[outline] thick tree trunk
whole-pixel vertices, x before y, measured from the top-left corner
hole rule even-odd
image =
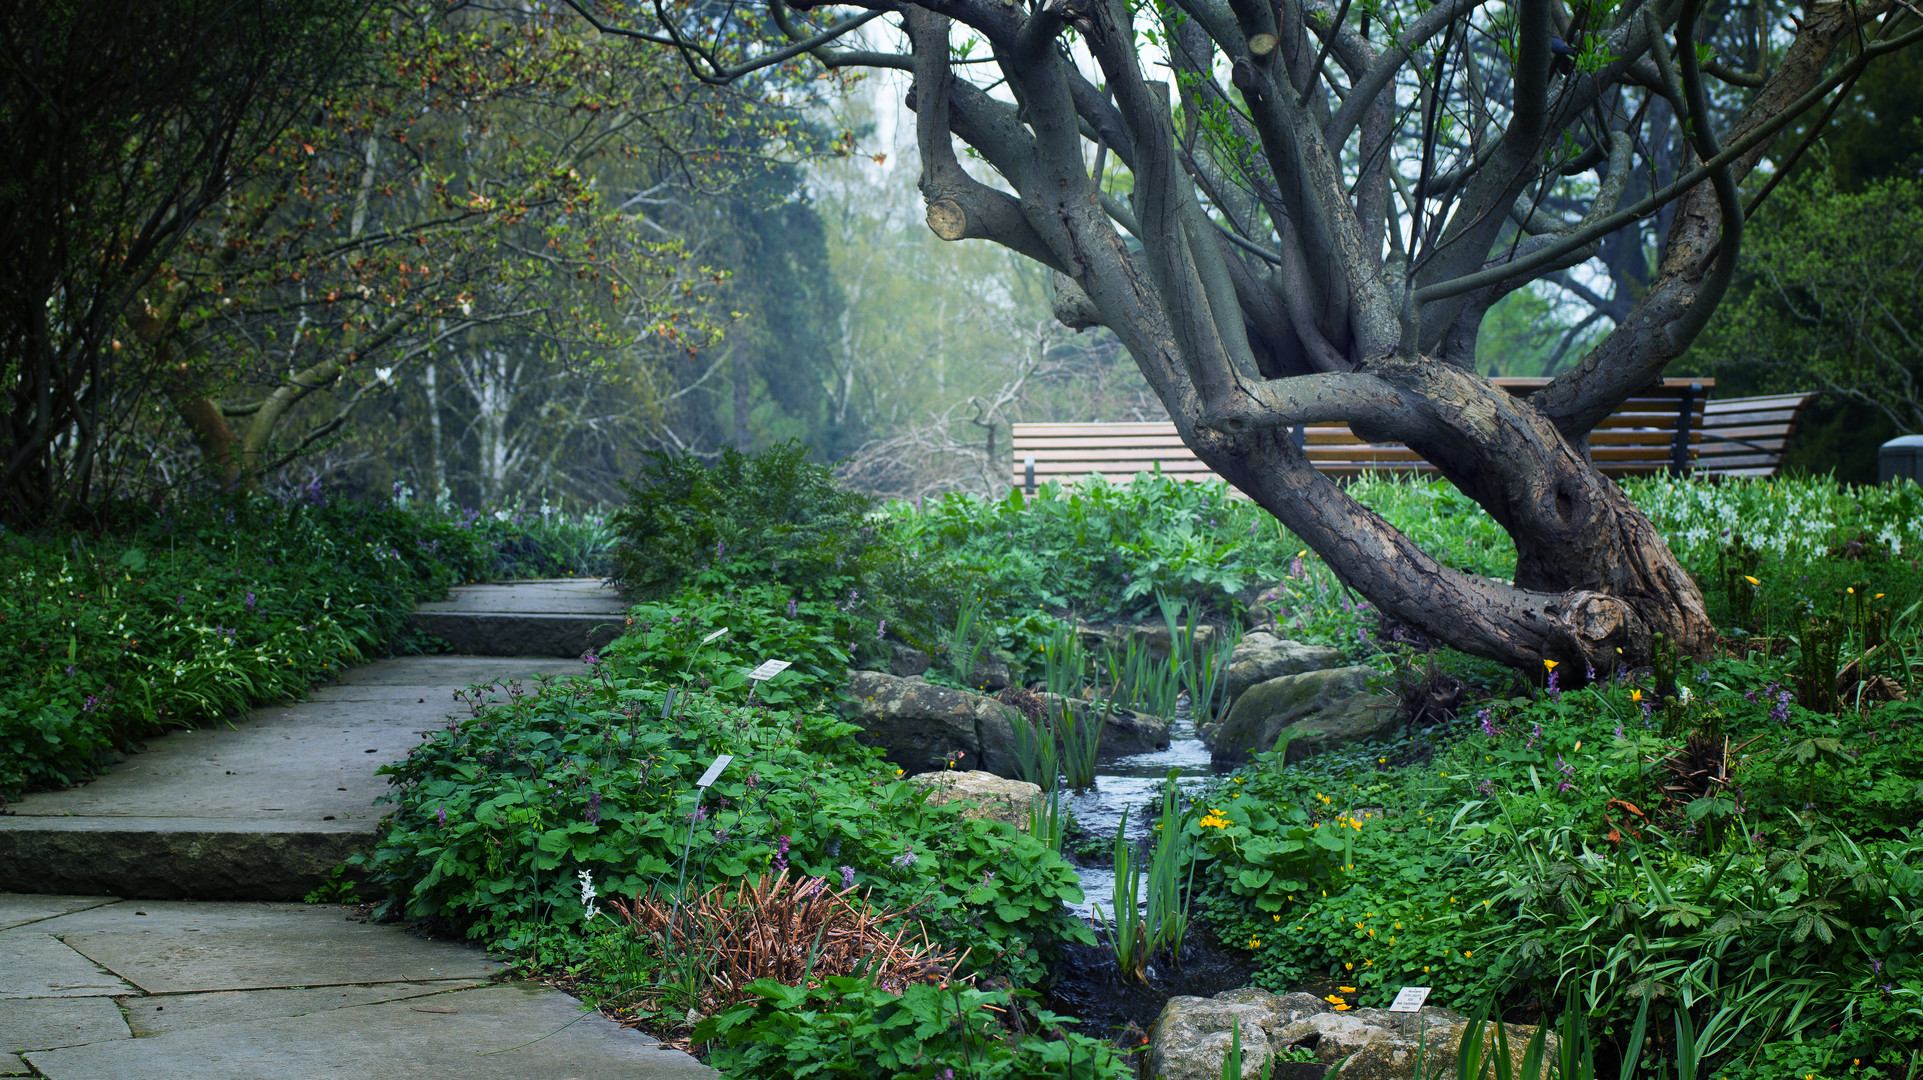
[[[1409,444],[1496,518],[1518,545],[1517,577],[1513,583],[1479,577],[1444,565],[1316,470],[1282,427],[1239,435],[1199,428],[1191,438],[1205,460],[1315,548],[1345,582],[1386,613],[1464,651],[1519,665],[1550,659],[1607,673],[1620,664],[1647,663],[1654,633],[1662,633],[1691,655],[1704,656],[1716,638],[1699,590],[1646,517],[1533,407],[1479,376],[1439,362],[1386,359],[1364,367],[1433,411],[1426,438]],[[1394,436],[1361,425],[1358,434],[1371,439]]]

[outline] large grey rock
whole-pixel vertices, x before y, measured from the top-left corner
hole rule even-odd
[[[844,707],[845,716],[863,729],[862,742],[882,748],[888,760],[910,774],[943,770],[953,761],[961,768],[986,770],[1006,777],[1015,775],[1010,718],[1014,708],[978,694],[929,683],[918,677],[899,677],[875,671],[851,671],[847,690],[851,699]]]
[[[1153,658],[1164,661],[1170,657],[1172,649],[1172,637],[1166,622],[1158,621],[1125,627],[1119,626],[1115,628],[1114,639],[1118,645],[1124,644],[1132,637],[1140,647],[1146,647]],[[1204,623],[1194,627],[1193,637],[1194,647],[1198,650],[1207,650],[1216,641],[1217,627]]]
[[[961,811],[964,818],[1000,821],[1026,831],[1033,805],[1042,799],[1042,789],[1034,783],[1004,778],[983,770],[944,770],[919,774],[910,781],[931,790],[927,802],[932,805],[960,802],[970,804]]]
[[[982,770],[1010,778],[1018,776],[1011,723],[1022,715],[1015,707],[987,696],[929,683],[918,677],[905,678],[874,671],[850,671],[845,715],[863,729],[862,742],[882,748],[888,760],[910,774],[948,769],[953,754],[956,768]],[[1167,722],[1159,718],[1126,710],[1115,710],[1104,729],[1101,752],[1104,757],[1146,752],[1168,746]],[[1079,717],[1100,716],[1100,705],[1074,704]],[[1043,694],[1044,703],[1054,697]]]
[[[1295,761],[1329,749],[1387,735],[1400,724],[1396,697],[1367,693],[1368,668],[1359,666],[1306,672],[1269,680],[1247,689],[1221,723],[1207,726],[1199,733],[1216,761],[1242,763],[1250,753],[1270,751],[1284,736],[1289,740],[1286,760]]]
[[[1251,631],[1243,636],[1232,653],[1227,676],[1226,695],[1230,706],[1252,686],[1284,676],[1341,666],[1341,654],[1333,648],[1285,639],[1264,631]]]
[[[1272,1057],[1291,1047],[1309,1047],[1318,1062],[1271,1065],[1273,1080],[1320,1076],[1337,1062],[1344,1062],[1340,1075],[1345,1080],[1413,1080],[1420,1046],[1424,1077],[1454,1080],[1453,1065],[1458,1046],[1470,1021],[1447,1009],[1428,1007],[1417,1013],[1393,1013],[1379,1009],[1335,1010],[1331,1003],[1304,992],[1278,996],[1255,988],[1241,988],[1206,998],[1172,997],[1151,1029],[1147,1074],[1160,1080],[1219,1080],[1235,1026],[1240,1026],[1244,1079],[1257,1078]],[[1513,1064],[1518,1065],[1534,1028],[1505,1024]],[[1484,1027],[1485,1049],[1492,1055],[1497,1048],[1494,1023]],[[1553,1033],[1547,1038],[1550,1055],[1557,1049]]]
[[[911,677],[925,674],[933,663],[929,654],[904,643],[890,642],[889,673],[899,677]]]

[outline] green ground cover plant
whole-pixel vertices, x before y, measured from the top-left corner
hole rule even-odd
[[[1736,1078],[1817,1075],[1910,1076],[1923,1024],[1923,722],[1923,707],[1890,693],[1916,688],[1917,574],[1908,561],[1812,543],[1813,556],[1738,582],[1743,591],[1782,585],[1784,611],[1833,615],[1840,659],[1858,658],[1856,692],[1810,710],[1794,681],[1801,642],[1736,634],[1735,651],[1699,668],[1681,663],[1668,696],[1657,692],[1664,672],[1604,673],[1578,690],[1561,691],[1562,674],[1550,669],[1540,695],[1487,700],[1448,730],[1433,761],[1396,770],[1375,746],[1285,766],[1285,749],[1261,755],[1204,800],[1211,813],[1194,831],[1207,852],[1203,905],[1224,940],[1246,941],[1258,957],[1261,983],[1279,989],[1332,980],[1359,987],[1357,1004],[1383,1006],[1400,985],[1432,985],[1441,1004],[1549,1008],[1574,993],[1605,1061],[1620,1058],[1646,999],[1658,1031],[1687,1024],[1705,1075]],[[1666,1070],[1683,1059],[1673,1039],[1642,1043],[1643,1065]],[[1731,610],[1721,589],[1712,605]]]
[[[925,647],[950,682],[983,644],[1010,660],[1019,679],[1071,690],[1087,679],[1121,685],[1138,704],[1164,684],[1212,699],[1206,672],[1165,665],[1089,647],[1074,628],[1085,619],[1199,617],[1229,631],[1244,618],[1372,665],[1399,691],[1451,677],[1468,687],[1457,717],[1429,716],[1390,741],[1289,763],[1281,746],[1165,817],[1194,854],[1195,912],[1221,942],[1253,952],[1263,986],[1354,986],[1348,1004],[1382,1005],[1405,982],[1434,986],[1436,1004],[1552,1018],[1613,1076],[1620,1066],[1737,1078],[1825,1075],[1904,1076],[1923,1028],[1923,930],[1913,899],[1923,888],[1923,708],[1905,699],[1923,668],[1923,575],[1906,550],[1919,540],[1915,490],[1859,491],[1820,481],[1702,486],[1663,479],[1629,484],[1697,574],[1730,647],[1711,664],[1637,672],[1510,672],[1449,652],[1430,653],[1341,586],[1310,552],[1223,488],[1157,479],[1004,499],[877,505],[841,497],[814,467],[773,454],[707,470],[663,463],[613,523],[640,602],[623,637],[578,678],[514,691],[451,725],[394,766],[396,815],[364,871],[400,911],[470,933],[667,1032],[681,1032],[729,1076],[876,1075],[946,1076],[1119,1075],[1119,1058],[1054,1026],[1021,992],[1045,985],[1054,944],[1093,938],[1061,905],[1080,890],[1059,852],[1059,815],[1041,839],[937,807],[856,738],[836,709],[847,667],[885,664],[891,641]],[[786,873],[916,920],[934,947],[965,958],[947,987],[835,973],[808,987],[767,981],[704,997],[715,957],[665,958],[659,940],[606,915],[596,896],[676,910],[683,896]],[[1442,483],[1372,477],[1351,490],[1452,565],[1506,578],[1515,557],[1500,529]],[[721,752],[737,757],[696,807],[695,778]],[[745,671],[769,657],[795,665],[758,685]]]

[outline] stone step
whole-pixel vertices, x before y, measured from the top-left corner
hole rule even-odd
[[[574,657],[605,646],[624,630],[626,605],[602,579],[569,579],[534,580],[456,587],[448,600],[421,604],[410,618],[415,629],[445,640],[454,653],[483,656],[539,656]]]
[[[299,899],[317,887],[352,854],[371,851],[384,807],[374,803],[389,787],[374,769],[404,757],[411,746],[468,708],[453,695],[469,685],[490,684],[495,697],[506,692],[509,679],[529,684],[538,676],[582,672],[579,661],[421,655],[377,662],[345,672],[339,682],[317,688],[307,701],[258,709],[235,723],[167,734],[91,783],[62,791],[29,794],[0,814],[0,891],[207,899]]]

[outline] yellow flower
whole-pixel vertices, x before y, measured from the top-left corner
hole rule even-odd
[[[1547,659],[1543,660],[1544,669],[1551,671],[1557,666],[1559,662],[1551,659]]]
[[[1393,928],[1398,930],[1402,929],[1402,923],[1398,921],[1395,923]]]
[[[1353,964],[1345,961],[1344,969],[1348,971],[1353,971]]]
[[[1378,764],[1386,764],[1386,757],[1378,757]]]
[[[1632,702],[1641,702],[1643,699],[1643,695],[1641,689],[1632,690],[1631,698]]]
[[[1279,922],[1280,918],[1279,914],[1274,914],[1276,915],[1272,915],[1272,921]]]
[[[898,777],[902,776],[904,774],[904,770],[897,768],[895,775]]]
[[[1368,936],[1373,937],[1375,936],[1376,932],[1373,928],[1367,930]]]
[[[1854,587],[1850,587],[1846,589],[1846,593],[1852,595],[1854,594]]]
[[[1353,993],[1357,992],[1357,987],[1342,986],[1338,986],[1337,990],[1343,993]]]
[[[1472,958],[1473,954],[1472,950],[1464,950],[1464,958]]]
[[[1337,1005],[1345,1004],[1344,1000],[1340,997],[1336,995],[1326,995],[1324,1000]]]
[[[1430,967],[1426,965],[1422,969],[1425,974],[1430,971]]]
[[[1308,549],[1304,549],[1299,551],[1296,557],[1301,558],[1306,557],[1309,553]]]
[[[1352,1007],[1346,1004],[1340,1004],[1333,1006],[1333,1011],[1347,1011]]]
[[[1881,593],[1877,593],[1872,599],[1880,599],[1882,598],[1887,594]]]
[[[1753,586],[1759,586],[1760,582],[1758,578],[1748,575],[1744,575],[1745,580]]]
[[[1252,936],[1249,940],[1248,948],[1252,950],[1261,947],[1261,939]]]

